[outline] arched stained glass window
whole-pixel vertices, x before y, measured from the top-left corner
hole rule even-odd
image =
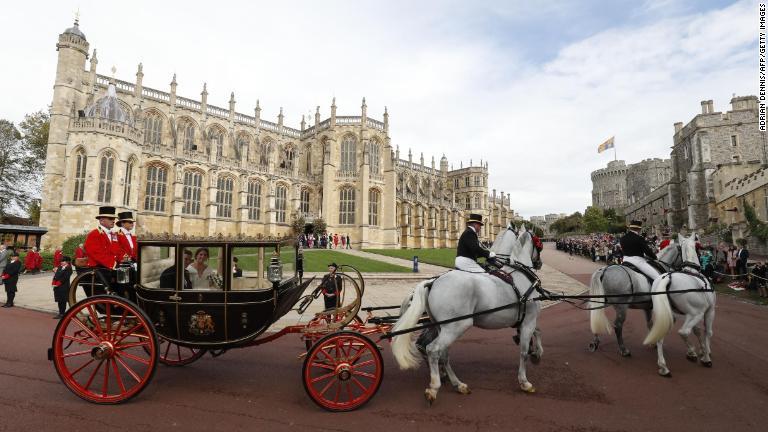
[[[350,225],[355,223],[355,190],[350,187],[345,187],[340,190],[340,200],[339,223],[343,225]]]
[[[136,163],[135,159],[131,158],[127,164],[124,182],[125,187],[124,189],[123,202],[123,206],[129,207],[131,202],[131,197],[133,186],[133,174]]]
[[[286,223],[286,211],[287,191],[287,187],[280,185],[276,187],[275,205],[276,213],[276,222],[281,223]]]
[[[255,180],[248,181],[248,186],[246,200],[246,206],[248,210],[248,220],[261,220],[262,192],[262,183]]]
[[[230,177],[219,177],[217,181],[217,191],[216,195],[217,213],[217,217],[230,218],[232,217],[232,204],[234,180]]]
[[[106,153],[100,158],[99,173],[99,179],[98,196],[97,198],[99,202],[107,203],[111,203],[111,198],[115,159],[114,155],[111,153]]]
[[[165,167],[156,165],[150,165],[147,169],[146,187],[145,194],[144,209],[148,211],[161,212],[165,212],[165,208],[167,185],[167,179],[168,171]]]
[[[341,159],[340,170],[347,173],[355,173],[357,169],[356,157],[357,143],[356,139],[353,135],[348,135],[343,138],[341,145]]]
[[[75,163],[74,186],[74,192],[73,201],[83,201],[84,197],[84,190],[86,175],[87,161],[87,157],[84,151],[81,148],[75,155]]]
[[[369,219],[368,223],[372,226],[379,226],[379,214],[380,192],[376,189],[369,189]]]
[[[156,145],[160,145],[162,140],[162,130],[163,120],[162,116],[154,112],[150,112],[144,119],[145,128],[144,141],[147,144]]]
[[[202,182],[203,178],[202,173],[195,171],[186,171],[184,174],[184,179],[182,195],[183,195],[184,205],[182,211],[183,214],[192,215],[200,215],[202,187]]]

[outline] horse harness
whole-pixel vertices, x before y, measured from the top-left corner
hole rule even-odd
[[[680,311],[675,305],[671,295],[676,293],[674,292],[670,293],[670,289],[672,285],[672,274],[683,274],[694,277],[700,280],[704,285],[704,287],[696,290],[700,292],[714,292],[714,288],[706,278],[701,274],[699,265],[691,262],[684,262],[682,270],[669,272],[663,275],[662,278],[669,278],[669,283],[667,284],[666,291],[670,305],[674,312],[680,315],[684,315],[684,312]]]

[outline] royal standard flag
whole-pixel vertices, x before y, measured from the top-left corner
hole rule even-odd
[[[601,153],[606,150],[614,147],[614,137],[612,137],[607,140],[598,146],[598,153]]]

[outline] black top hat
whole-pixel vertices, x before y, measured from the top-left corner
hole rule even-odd
[[[632,220],[629,225],[629,228],[632,229],[642,229],[642,222],[638,220]]]
[[[100,207],[99,208],[99,213],[96,217],[96,219],[98,219],[104,217],[115,219],[117,218],[116,214],[116,210],[115,207],[111,206],[102,206]]]
[[[133,218],[132,212],[128,211],[124,212],[122,212],[118,213],[118,221],[121,222],[127,221],[130,222],[136,222]]]
[[[468,224],[471,223],[479,223],[480,225],[484,225],[483,221],[482,220],[482,216],[478,214],[469,214],[469,216],[466,223]]]
[[[338,269],[338,265],[334,262],[331,263],[327,266],[329,267],[333,267],[334,269]]]
[[[68,256],[62,256],[61,258],[61,262],[71,262],[71,258]]]

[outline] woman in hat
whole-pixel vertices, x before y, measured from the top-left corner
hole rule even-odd
[[[479,235],[481,229],[483,225],[482,218],[479,214],[470,214],[467,223],[467,227],[459,239],[455,261],[455,267],[460,270],[471,272],[483,273],[486,271],[477,264],[477,259],[481,257],[490,258],[495,258],[495,253],[485,248],[480,244]]]

